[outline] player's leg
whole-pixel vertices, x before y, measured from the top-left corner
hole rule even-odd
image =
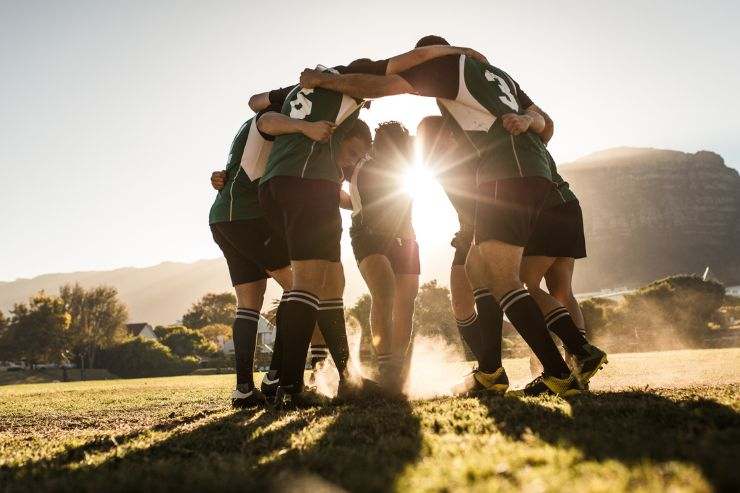
[[[500,372],[499,385],[502,385],[505,372],[498,370],[502,368],[501,354],[503,315],[500,305],[488,287],[489,271],[477,245],[472,245],[466,260],[466,273],[473,290],[474,298],[477,311],[479,332],[479,370],[488,373]],[[503,386],[498,387],[503,390]]]
[[[373,254],[363,258],[358,266],[370,292],[372,303],[371,302],[370,324],[373,343],[379,366],[381,377],[391,371],[390,367],[393,355],[393,307],[395,296],[395,276],[389,260],[385,255]]]
[[[418,293],[419,286],[420,264],[418,243],[414,240],[398,240],[392,245],[391,262],[395,277],[395,292],[393,306],[393,336],[392,344],[395,363],[399,365],[398,377],[395,390],[401,392],[406,382],[410,366],[413,332],[413,318],[416,298]]]
[[[555,259],[547,256],[526,256],[527,248],[525,248],[525,256],[523,257],[520,272],[521,279],[540,308],[545,313],[549,313],[548,304],[550,297],[541,287],[541,283],[545,273],[550,267],[554,263]],[[540,375],[543,371],[542,366],[534,354],[530,354],[530,372],[533,377]],[[533,236],[536,236],[536,232]]]
[[[480,348],[480,336],[473,292],[465,270],[465,265],[452,265],[450,273],[450,287],[452,311],[455,318],[459,333],[461,338],[473,354],[476,360],[479,360]]]
[[[552,295],[562,303],[568,311],[569,317],[560,316],[552,317],[549,323],[550,329],[562,338],[567,336],[571,342],[565,346],[572,357],[582,383],[587,384],[593,376],[607,361],[607,356],[605,352],[589,343],[585,336],[585,325],[582,312],[572,290],[572,277],[574,269],[575,259],[568,257],[561,257],[556,259],[545,275],[547,285]],[[557,332],[563,333],[562,337]]]
[[[279,407],[300,405],[306,357],[311,337],[317,322],[320,295],[329,262],[339,260],[339,242],[341,235],[341,219],[338,206],[338,184],[322,180],[308,180],[292,177],[275,177],[260,187],[259,197],[261,206],[265,211],[273,229],[280,231],[285,240],[292,268],[292,290],[282,301],[279,308],[281,312],[280,323],[282,332],[279,336],[282,358],[279,375],[279,387],[276,392],[275,402]]]
[[[328,350],[331,355],[341,380],[345,378],[349,356],[349,350],[344,316],[343,295],[345,284],[344,270],[341,262],[332,262],[328,265],[321,293],[321,298],[318,315],[318,325],[322,339],[315,339],[319,342],[325,341],[324,359]]]
[[[317,322],[319,303],[319,294],[322,288],[325,275],[329,262],[325,260],[292,260],[291,265],[293,276],[292,289],[284,301],[284,331],[281,336],[282,354],[282,362],[279,374],[279,385],[284,394],[293,394],[300,393],[303,388],[303,375],[306,364],[306,358],[310,340]]]
[[[262,306],[267,274],[263,269],[250,259],[247,252],[249,248],[247,238],[250,238],[250,223],[244,221],[212,224],[211,228],[214,239],[221,249],[227,262],[231,279],[235,289],[237,300],[237,309],[232,327],[232,339],[234,344],[236,376],[237,377],[236,388],[232,394],[232,406],[238,408],[251,407],[262,403],[265,399],[261,392],[255,388],[253,377],[254,356],[258,323]]]
[[[529,239],[542,203],[552,187],[551,182],[542,178],[515,178],[487,183],[478,189],[481,197],[476,212],[476,237],[489,279],[489,286],[493,295],[499,302],[502,310],[541,362],[545,370],[542,378],[536,380],[525,389],[525,393],[540,393],[544,392],[569,393],[577,391],[578,383],[563,360],[547,330],[544,317],[537,304],[520,280],[520,272],[523,250]],[[484,343],[484,352],[493,349]]]
[[[570,313],[574,323],[580,330],[585,331],[585,323],[580,306],[574,295],[572,287],[572,280],[575,263],[575,259],[568,257],[560,257],[555,259],[552,265],[545,273],[544,277],[549,293],[563,305]]]

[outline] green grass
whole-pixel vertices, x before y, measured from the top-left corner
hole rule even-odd
[[[737,491],[740,484],[740,364],[740,349],[613,355],[606,371],[594,380],[595,393],[574,398],[519,399],[512,397],[481,399],[437,399],[405,403],[378,401],[357,405],[328,406],[287,413],[230,411],[227,396],[234,376],[223,375],[0,386],[0,491],[270,491],[336,491],[338,487],[353,491],[508,491],[515,488],[530,491]],[[525,360],[506,361],[514,380],[525,380]]]

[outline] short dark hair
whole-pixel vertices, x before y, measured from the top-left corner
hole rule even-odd
[[[412,161],[414,152],[413,139],[406,127],[398,121],[388,121],[382,123],[376,128],[373,146],[373,154],[378,158],[383,160],[387,159],[389,160],[404,159],[408,161]]]
[[[427,35],[418,40],[415,46],[417,48],[426,46],[439,45],[451,45],[448,41],[442,37],[437,35]]]
[[[365,142],[366,144],[370,145],[372,142],[372,138],[370,130],[367,124],[362,119],[357,119],[353,125],[349,129],[345,135],[344,140],[347,140],[353,138],[358,138]]]

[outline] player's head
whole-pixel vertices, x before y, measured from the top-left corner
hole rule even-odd
[[[417,128],[417,137],[420,141],[421,149],[424,161],[430,166],[434,166],[436,162],[442,159],[457,147],[457,142],[454,134],[450,126],[446,124],[442,116],[427,116],[421,120]]]
[[[404,167],[408,166],[413,162],[414,148],[413,138],[407,129],[399,121],[389,121],[380,124],[376,129],[372,150],[373,150],[373,156],[381,162],[392,167]]]
[[[341,168],[352,166],[370,150],[372,139],[369,127],[363,120],[358,119],[346,133],[340,145],[336,158],[337,163]]]
[[[448,41],[442,37],[437,35],[428,35],[423,37],[416,43],[415,47],[417,48],[426,46],[439,45],[451,45]]]

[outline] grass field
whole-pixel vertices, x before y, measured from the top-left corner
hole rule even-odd
[[[328,406],[287,413],[231,411],[227,403],[233,375],[15,385],[0,387],[0,491],[311,491],[507,491],[515,488],[531,491],[739,491],[740,478],[740,348],[673,352],[613,355],[607,369],[594,380],[592,394],[569,398],[522,399],[511,397],[472,399],[440,398],[406,403],[378,401],[357,405]],[[526,360],[512,360],[505,362],[514,381],[526,381]]]

